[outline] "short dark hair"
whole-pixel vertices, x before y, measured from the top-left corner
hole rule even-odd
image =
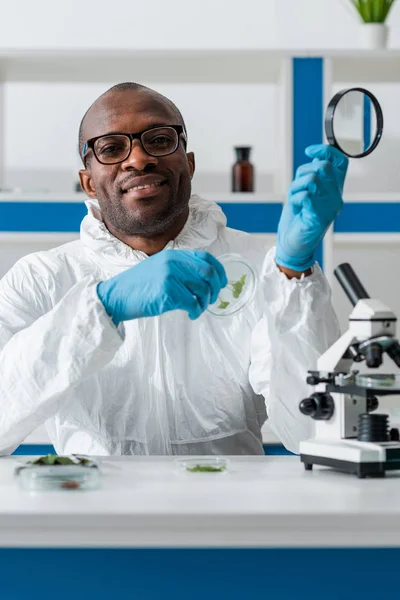
[[[169,99],[158,92],[138,83],[132,82],[125,82],[114,85],[110,88],[99,97],[86,111],[80,123],[79,129],[78,140],[79,155],[82,158],[84,144],[86,140],[84,133],[84,125],[87,114],[95,103],[100,99],[112,92],[122,92],[127,90],[136,91],[146,90],[162,98],[172,109],[175,113],[178,120],[177,124],[181,124],[183,127],[187,138],[186,126],[182,114],[175,104]]]

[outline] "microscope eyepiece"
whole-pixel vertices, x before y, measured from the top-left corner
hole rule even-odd
[[[369,296],[350,264],[346,263],[342,263],[335,269],[334,274],[354,307],[360,299],[368,299]]]

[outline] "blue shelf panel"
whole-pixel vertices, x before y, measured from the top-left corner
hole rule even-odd
[[[49,454],[55,454],[55,448],[50,444],[21,444],[13,453],[14,456],[26,456],[39,455],[41,456]]]
[[[0,202],[0,232],[79,232],[81,222],[87,211],[85,204],[62,202]],[[227,217],[229,227],[240,229],[252,233],[275,233],[277,228],[282,208],[282,203],[221,203],[220,205]]]
[[[87,212],[86,205],[73,202],[11,202],[0,202],[0,231],[5,232],[75,232],[79,231],[80,223]]]
[[[292,74],[293,100],[292,104],[293,118],[293,138],[292,155],[293,179],[298,167],[310,159],[305,155],[306,146],[323,143],[323,84],[324,60],[320,56],[312,58],[293,58],[292,63]],[[323,245],[321,242],[316,253],[316,259],[323,268]]]
[[[396,233],[400,232],[400,197],[398,202],[382,202],[346,203],[343,210],[338,216],[335,222],[334,229],[336,233]]]
[[[44,455],[56,453],[54,447],[49,444],[22,444],[14,451],[13,455],[18,456]],[[264,455],[292,455],[292,453],[285,449],[282,445],[278,444],[268,444],[264,445]]]
[[[220,205],[227,218],[228,226],[232,228],[237,229],[251,233],[276,233],[282,209],[282,203],[224,203]]]
[[[0,206],[0,232],[79,232],[81,220],[86,213],[86,207],[77,203],[49,202],[44,203],[36,202],[2,202]],[[400,232],[400,195],[399,202],[347,202],[338,217],[335,224],[335,231],[339,233],[383,233]],[[219,203],[227,218],[229,227],[242,230],[251,233],[276,233],[282,208],[282,204],[278,202],[254,203],[249,202],[237,203],[227,203]]]
[[[293,58],[293,122],[293,154],[292,158],[293,166],[293,178],[297,169],[300,165],[310,160],[305,154],[305,148],[310,145],[323,143],[323,76],[324,62],[323,58],[317,57],[311,58]]]

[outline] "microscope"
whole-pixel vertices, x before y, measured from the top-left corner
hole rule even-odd
[[[356,363],[365,363],[368,369],[374,370],[381,366],[385,353],[400,368],[400,345],[396,337],[396,315],[379,300],[370,298],[350,265],[344,262],[335,271],[335,275],[354,307],[349,318],[349,328],[317,361],[317,370],[308,372],[307,383],[315,387],[314,393],[300,402],[299,408],[302,413],[315,420],[315,437],[300,443],[300,457],[306,470],[312,470],[313,465],[327,466],[343,472],[355,474],[360,478],[371,477],[383,477],[386,471],[400,469],[400,445],[398,428],[389,429],[389,419],[387,414],[377,414],[373,412],[378,408],[378,396],[400,394],[400,377],[393,374],[371,373],[361,373],[352,366]]]

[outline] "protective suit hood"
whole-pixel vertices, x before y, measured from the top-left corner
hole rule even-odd
[[[143,252],[134,250],[111,234],[103,222],[99,205],[97,200],[89,200],[85,203],[88,209],[88,213],[83,220],[80,228],[81,241],[93,260],[104,267],[105,261],[111,269],[113,265],[122,268],[128,268],[147,257]],[[218,238],[219,230],[226,226],[226,218],[222,210],[216,203],[203,199],[196,195],[192,195],[189,202],[189,217],[184,227],[176,239],[169,242],[165,248],[184,249],[207,249]]]

